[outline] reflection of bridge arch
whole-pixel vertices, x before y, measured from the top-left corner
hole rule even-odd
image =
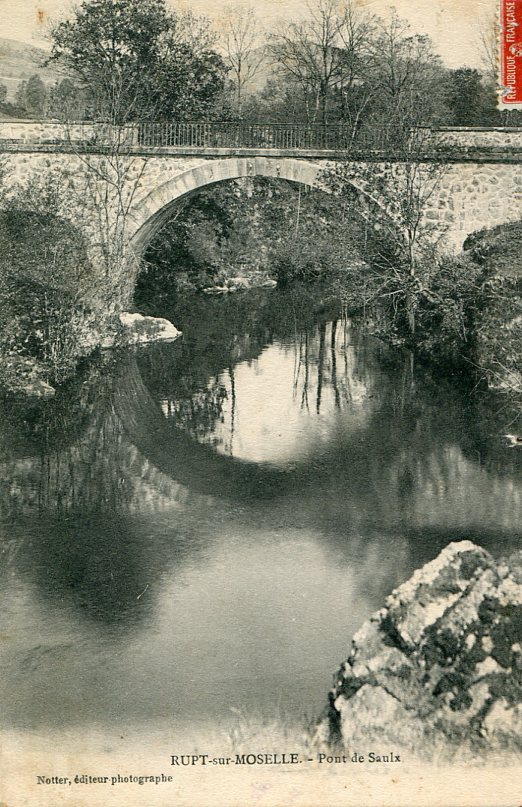
[[[408,529],[410,516],[404,516],[404,509],[415,513],[418,530],[433,530],[433,540],[464,535],[458,531],[478,521],[471,535],[485,542],[501,539],[503,532],[520,528],[522,509],[521,486],[516,476],[503,476],[466,457],[461,442],[453,443],[451,436],[436,446],[418,430],[412,438],[406,416],[399,418],[399,430],[390,436],[389,444],[383,444],[378,426],[379,417],[356,439],[347,442],[336,439],[312,459],[283,468],[221,454],[212,446],[200,443],[190,434],[169,423],[144,382],[137,361],[130,357],[113,392],[113,410],[133,446],[161,474],[199,494],[228,499],[232,503],[254,503],[259,500],[275,502],[293,496],[298,507],[293,522],[324,527],[325,512],[316,506],[321,496],[326,501],[338,487],[337,480],[343,479],[341,517],[350,523],[349,513],[356,520],[364,513],[368,523],[381,530]],[[403,470],[413,462],[418,478],[418,488],[401,498]],[[313,491],[308,505],[306,491]]]
[[[191,436],[180,429],[170,427],[157,403],[153,399],[143,381],[136,362],[133,358],[125,366],[125,371],[113,394],[113,405],[114,411],[132,443],[161,473],[202,494],[230,497],[275,496],[298,486],[300,477],[297,471],[290,472],[263,464],[251,462],[220,454],[212,447],[199,443]]]
[[[442,531],[445,538],[465,535],[458,530],[475,525],[472,537],[482,536],[481,540],[500,540],[504,530],[518,530],[522,521],[522,497],[518,462],[512,453],[513,466],[505,475],[499,473],[494,453],[489,463],[486,454],[477,460],[474,442],[470,445],[460,422],[448,421],[450,431],[435,444],[429,436],[440,430],[440,421],[426,412],[424,425],[412,432],[408,406],[397,418],[393,429],[380,428],[383,420],[379,411],[358,439],[339,440],[338,435],[310,459],[286,469],[225,456],[168,422],[145,383],[132,353],[111,378],[109,395],[103,406],[94,410],[92,422],[82,434],[70,432],[68,444],[43,446],[6,444],[4,451],[0,445],[0,516],[9,513],[30,515],[36,511],[75,511],[78,507],[114,513],[167,506],[169,501],[186,501],[185,492],[216,497],[246,507],[295,496],[295,511],[291,509],[291,527],[297,523],[322,529],[327,521],[342,520],[348,531],[351,523],[360,524],[362,515],[367,528],[382,530],[429,530]],[[404,468],[412,467],[417,479],[416,488],[403,489]],[[332,512],[318,505],[319,501],[334,501]],[[126,479],[129,487],[120,485]]]
[[[220,182],[247,177],[264,177],[274,179],[281,179],[310,186],[328,193],[333,193],[322,177],[325,167],[325,162],[285,157],[229,157],[222,159],[208,160],[196,166],[177,174],[158,185],[134,206],[131,217],[130,238],[132,246],[139,254],[170,217],[173,209],[180,199],[185,198],[195,193],[200,189]],[[351,184],[357,194],[366,205],[375,205],[384,210],[382,202],[375,198],[363,187],[363,183],[353,180]]]

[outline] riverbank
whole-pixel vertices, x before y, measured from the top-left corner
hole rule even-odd
[[[522,224],[512,224],[470,235],[461,256],[420,264],[415,277],[400,274],[397,289],[389,279],[390,272],[361,260],[355,224],[339,219],[333,225],[333,202],[305,193],[301,201],[293,188],[289,197],[284,186],[245,182],[234,187],[239,196],[221,189],[228,217],[218,234],[205,254],[213,268],[202,271],[204,233],[194,228],[187,213],[149,254],[157,264],[146,264],[138,280],[134,309],[148,316],[122,314],[123,319],[102,317],[103,306],[92,288],[88,295],[79,294],[90,274],[77,233],[59,219],[48,219],[16,211],[6,214],[6,239],[11,231],[21,240],[6,252],[14,262],[10,284],[0,291],[7,301],[1,338],[2,386],[14,394],[46,399],[74,371],[78,363],[97,349],[123,344],[144,344],[159,339],[174,339],[180,336],[176,328],[158,321],[158,313],[176,323],[176,311],[171,302],[194,293],[225,298],[232,292],[254,293],[257,288],[308,286],[318,308],[336,306],[340,316],[363,315],[371,332],[396,347],[405,346],[427,365],[437,366],[441,375],[468,374],[473,385],[479,381],[518,404],[521,400],[522,378],[519,360],[522,349],[521,265],[517,246],[522,240]],[[189,273],[172,266],[172,239],[183,234],[187,257],[194,265]],[[279,225],[272,233],[270,208],[287,216],[297,202],[301,211],[292,234]],[[62,243],[63,265],[50,267],[45,246],[55,239]],[[248,229],[247,213],[254,219],[253,238],[257,253],[245,258]],[[30,225],[33,237],[42,242],[35,260],[30,261],[30,244],[22,235]],[[204,214],[213,196],[200,200]],[[51,286],[46,288],[43,278],[49,271]],[[233,216],[248,202],[239,220]],[[407,313],[414,313],[414,330]]]
[[[139,313],[123,312],[97,330],[92,322],[90,328],[84,331],[75,348],[77,362],[87,361],[100,351],[133,346],[140,346],[174,341],[182,336],[181,332],[166,318],[145,316]],[[33,357],[13,352],[4,357],[0,384],[5,394],[35,400],[46,400],[56,395],[56,386],[51,383],[49,368],[45,363]]]
[[[482,268],[494,302],[477,329],[477,368],[484,376],[490,388],[504,394],[522,408],[522,369],[521,364],[522,344],[522,221],[478,232],[469,237],[464,245],[464,250],[473,262]]]

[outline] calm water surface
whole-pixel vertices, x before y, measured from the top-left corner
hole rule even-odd
[[[501,432],[510,428],[502,407],[460,390],[455,380],[438,381],[412,369],[408,356],[391,355],[379,342],[325,313],[315,314],[297,293],[255,292],[222,299],[193,299],[170,314],[185,334],[182,341],[129,353],[111,366],[97,366],[39,413],[5,412],[1,447],[3,556],[0,612],[5,640],[0,672],[4,728],[52,732],[55,728],[145,730],[161,721],[173,727],[227,721],[232,714],[317,716],[324,705],[332,674],[347,653],[351,636],[365,618],[382,605],[387,594],[450,541],[470,537],[498,555],[519,548],[522,519],[521,453],[502,444]]]

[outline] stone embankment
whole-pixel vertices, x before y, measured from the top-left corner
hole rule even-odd
[[[318,741],[349,750],[377,743],[429,758],[453,756],[465,751],[475,754],[522,750],[522,552],[505,562],[495,562],[487,552],[468,541],[451,544],[390,595],[384,607],[366,622],[353,638],[350,655],[337,674],[329,696],[330,704],[318,728]]]

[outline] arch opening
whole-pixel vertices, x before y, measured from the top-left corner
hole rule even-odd
[[[156,186],[136,204],[132,212],[130,245],[143,266],[129,292],[136,305],[147,314],[169,318],[173,315],[172,300],[181,293],[197,290],[215,294],[237,288],[257,288],[277,282],[279,286],[298,280],[314,280],[332,266],[341,271],[345,262],[364,257],[360,249],[368,245],[368,226],[372,230],[370,209],[381,208],[375,220],[381,220],[385,207],[355,179],[350,184],[348,193],[338,193],[328,182],[327,172],[332,163],[293,158],[258,157],[205,160],[181,173],[177,172]],[[230,228],[231,189],[244,196],[233,214]],[[242,239],[244,248],[241,255],[227,246]],[[251,206],[247,197],[252,196],[259,204]],[[214,213],[206,217],[207,208],[214,208]],[[149,177],[157,176],[157,165]]]
[[[329,194],[334,194],[322,176],[325,168],[324,163],[292,158],[262,157],[243,158],[209,159],[197,166],[174,176],[156,187],[132,209],[130,216],[131,227],[130,238],[131,246],[136,254],[142,255],[148,244],[171,217],[173,209],[181,200],[189,198],[202,189],[230,180],[245,178],[264,177],[270,179],[283,180],[311,187]],[[374,205],[384,210],[383,204],[354,180],[351,184],[355,192],[366,199],[370,205]]]

